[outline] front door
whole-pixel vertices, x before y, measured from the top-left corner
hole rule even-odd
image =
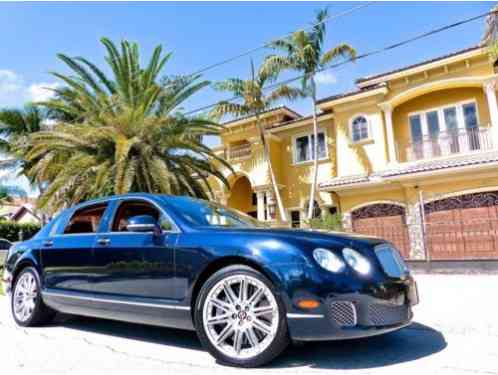
[[[178,234],[172,230],[171,223],[158,207],[148,201],[137,199],[127,199],[113,202],[113,209],[114,213],[109,221],[107,231],[98,234],[95,246],[95,262],[97,274],[94,285],[94,292],[99,295],[106,295],[120,297],[155,298],[160,299],[172,299],[174,294],[174,247]],[[150,215],[157,219],[163,228],[163,232],[160,236],[150,232],[129,232],[127,228],[128,218],[138,215]]]
[[[70,213],[54,226],[54,232],[42,242],[41,259],[43,267],[45,284],[46,288],[78,292],[91,292],[94,272],[93,248],[100,223],[107,206],[106,202],[94,205],[87,206]]]

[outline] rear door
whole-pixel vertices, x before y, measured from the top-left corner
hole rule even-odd
[[[93,252],[97,232],[107,207],[108,203],[98,203],[68,212],[54,228],[48,237],[42,241],[42,263],[46,288],[62,291],[81,292],[90,293],[93,287],[92,280],[95,274]]]
[[[112,202],[112,213],[104,231],[98,234],[94,250],[95,256],[96,276],[93,290],[98,297],[122,297],[168,299],[174,299],[174,287],[175,267],[174,248],[178,234],[177,230],[162,209],[154,203],[142,199],[135,198],[131,199],[123,199]],[[150,232],[128,232],[126,227],[129,218],[138,215],[151,215],[162,225],[163,233],[158,236]]]

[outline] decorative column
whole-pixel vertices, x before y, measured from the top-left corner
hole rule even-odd
[[[270,190],[268,190],[264,193],[266,193],[266,200],[267,206],[266,204],[267,210],[267,217],[268,221],[275,221],[276,217],[276,203],[275,201],[273,192]]]
[[[420,202],[412,202],[407,205],[406,210],[406,222],[408,230],[409,239],[410,243],[410,249],[409,258],[412,260],[425,260],[425,247],[424,240],[423,223],[421,210],[421,206]]]
[[[392,117],[392,106],[388,103],[383,103],[379,105],[384,113],[385,122],[386,128],[387,142],[388,150],[389,164],[397,164],[396,151],[396,146],[394,136]]]
[[[347,212],[342,214],[342,220],[343,230],[346,232],[353,232],[352,217],[351,212]]]
[[[257,219],[260,221],[265,221],[265,216],[266,218],[265,211],[265,203],[264,205],[265,192],[263,191],[258,191],[256,192],[257,200]]]
[[[485,82],[483,86],[486,95],[491,122],[491,134],[493,146],[494,148],[498,148],[498,106],[496,94],[496,79],[492,79]]]

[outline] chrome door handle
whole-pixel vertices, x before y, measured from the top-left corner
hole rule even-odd
[[[101,239],[97,239],[99,240],[97,241],[99,245],[103,245],[104,246],[108,245],[111,241],[110,239],[106,238],[99,238]]]
[[[51,247],[53,245],[53,241],[49,240],[43,242],[43,246],[47,247]]]

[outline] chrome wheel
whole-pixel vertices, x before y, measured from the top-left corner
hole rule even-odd
[[[262,282],[254,277],[243,275],[234,275],[223,279],[216,284],[209,292],[203,307],[203,325],[211,344],[227,356],[238,359],[246,359],[254,357],[263,352],[271,344],[277,333],[279,322],[279,311],[276,299],[270,289]]]
[[[15,288],[13,296],[13,308],[15,316],[20,322],[25,322],[31,318],[35,309],[36,300],[38,293],[37,283],[33,274],[28,272],[23,274],[17,282]]]

